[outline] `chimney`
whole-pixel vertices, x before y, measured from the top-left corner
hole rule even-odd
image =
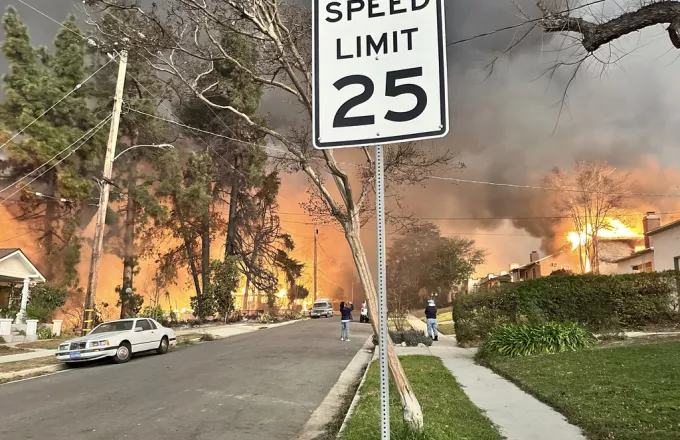
[[[530,262],[534,262],[540,259],[540,255],[538,251],[532,251],[530,255]]]
[[[648,212],[643,219],[643,230],[645,234],[645,248],[652,248],[652,237],[648,236],[647,237],[647,233],[651,231],[660,227],[661,225],[661,220],[659,216],[657,216],[655,212]]]

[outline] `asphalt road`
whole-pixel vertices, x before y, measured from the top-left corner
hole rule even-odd
[[[0,440],[48,439],[53,440],[156,440],[288,440],[297,434],[334,385],[342,372],[370,334],[370,325],[352,322],[351,342],[341,342],[339,318],[314,320],[237,336],[174,351],[162,356],[153,354],[136,358],[123,365],[106,364],[69,370],[53,375],[0,386]]]

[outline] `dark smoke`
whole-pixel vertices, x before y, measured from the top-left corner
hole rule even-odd
[[[498,62],[493,73],[488,77],[484,67],[500,52],[506,48],[521,29],[510,30],[450,47],[448,52],[450,88],[451,130],[447,139],[423,143],[424,148],[447,148],[460,153],[460,158],[468,167],[464,172],[448,174],[458,178],[506,183],[540,185],[545,175],[555,166],[567,168],[576,160],[604,159],[623,170],[635,170],[636,188],[645,192],[677,192],[677,128],[680,117],[676,98],[680,93],[678,51],[673,48],[663,27],[657,26],[623,38],[610,48],[603,48],[596,54],[599,60],[615,60],[625,54],[621,60],[605,67],[594,58],[587,62],[569,88],[567,103],[560,111],[560,103],[572,72],[568,69],[560,69],[551,80],[544,74],[557,60],[573,53],[572,41],[558,35],[544,35],[536,30],[507,57]],[[554,215],[544,191],[495,187],[476,184],[453,184],[436,181],[422,189],[409,190],[409,208],[420,217],[533,217]],[[542,246],[546,253],[555,249],[554,224],[547,220],[471,220],[437,222],[444,232],[465,234],[501,232],[508,235],[479,239],[491,252],[495,266],[524,261],[532,247]],[[523,21],[512,0],[446,0],[448,41],[455,41]],[[295,119],[290,103],[271,93],[265,97],[262,110],[272,115],[274,125],[285,126]],[[56,30],[47,20],[23,6],[17,5],[38,43],[49,43]],[[677,199],[641,197],[633,200],[631,208],[637,211],[649,209],[671,211]],[[71,5],[70,0],[33,0],[32,4],[61,20]],[[601,15],[602,11],[610,14],[640,2],[608,0],[603,4],[580,10],[584,14]],[[526,14],[534,16],[538,13],[534,0],[520,0],[519,5]],[[509,234],[534,236],[539,239],[513,237]],[[296,177],[293,184],[303,188],[304,183]],[[301,5],[310,5],[310,0],[294,0]],[[371,239],[370,229],[365,235]]]

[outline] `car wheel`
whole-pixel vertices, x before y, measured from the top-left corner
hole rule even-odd
[[[122,342],[116,350],[116,353],[113,358],[115,363],[120,364],[128,362],[130,359],[132,354],[131,349],[131,345],[127,342]]]
[[[156,351],[158,355],[162,355],[167,353],[169,348],[169,341],[167,337],[163,336],[162,340],[161,338],[160,344]]]

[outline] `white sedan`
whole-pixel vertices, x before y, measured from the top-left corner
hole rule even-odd
[[[155,351],[159,354],[165,354],[171,345],[176,345],[176,337],[174,331],[163,326],[153,319],[139,318],[135,319],[124,319],[103,323],[94,328],[88,335],[70,340],[60,344],[56,356],[57,360],[69,363],[87,361],[108,357],[112,357],[113,361],[117,363],[124,363],[130,360],[132,354],[147,351]]]

